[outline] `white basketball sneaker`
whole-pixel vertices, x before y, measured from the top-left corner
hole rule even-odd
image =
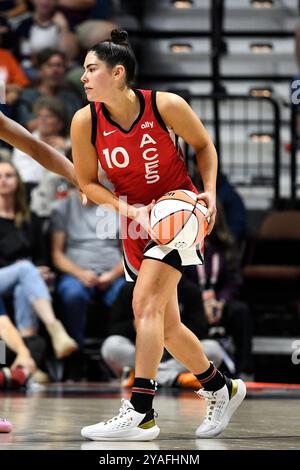
[[[98,441],[106,440],[107,441],[149,441],[154,439],[159,435],[160,429],[156,424],[153,414],[147,419],[147,413],[138,413],[134,408],[130,401],[122,399],[122,404],[118,415],[107,421],[84,427],[81,431],[82,436],[91,440]]]
[[[232,379],[232,390],[230,398],[228,388],[225,384],[220,390],[214,392],[210,391],[200,390],[196,392],[198,396],[205,398],[207,401],[206,415],[203,421],[196,431],[196,436],[200,438],[209,438],[217,436],[225,429],[229,422],[231,417],[242,402],[246,394],[246,387],[243,381],[239,379]]]

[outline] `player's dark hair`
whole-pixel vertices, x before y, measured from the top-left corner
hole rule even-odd
[[[95,53],[97,55],[98,59],[103,61],[111,68],[119,64],[123,65],[126,71],[126,83],[129,87],[133,84],[135,76],[136,62],[135,56],[128,39],[128,33],[123,30],[116,29],[111,32],[111,38],[103,41],[92,47],[90,51]]]

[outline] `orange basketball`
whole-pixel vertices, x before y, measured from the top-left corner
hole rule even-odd
[[[151,212],[150,221],[152,229],[159,244],[167,246],[174,249],[183,249],[190,248],[202,242],[207,232],[207,228],[208,224],[205,216],[207,209],[204,204],[200,203],[197,199],[197,195],[191,191],[185,190],[175,190],[167,193],[157,201]]]

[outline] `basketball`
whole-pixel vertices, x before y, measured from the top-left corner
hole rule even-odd
[[[158,243],[174,249],[185,249],[190,248],[202,242],[207,232],[207,228],[208,224],[205,218],[207,208],[197,200],[197,195],[189,190],[175,190],[167,193],[157,201],[151,212],[150,219],[150,224]]]

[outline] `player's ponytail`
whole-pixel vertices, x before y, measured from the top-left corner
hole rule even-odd
[[[89,50],[97,55],[98,59],[103,61],[111,68],[117,65],[123,65],[126,71],[126,85],[131,87],[134,82],[136,65],[134,53],[130,45],[127,31],[116,29],[111,32],[111,38],[106,40],[99,43],[95,46]]]

